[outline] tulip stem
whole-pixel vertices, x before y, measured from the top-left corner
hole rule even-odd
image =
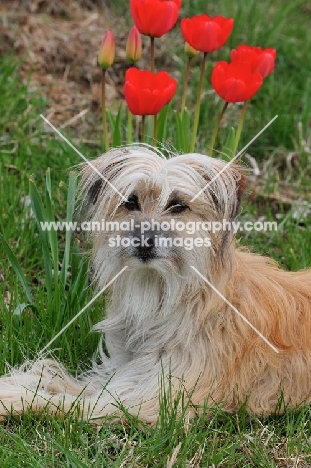
[[[151,39],[151,72],[154,73],[155,71],[155,44],[154,37],[149,38]]]
[[[153,117],[153,146],[156,147],[157,145],[157,115],[156,113]]]
[[[185,74],[184,79],[184,83],[182,97],[181,108],[181,112],[182,114],[185,108],[186,98],[188,86],[189,77],[190,69],[191,57],[188,57]]]
[[[133,140],[132,139],[132,129],[133,125],[132,124],[133,120],[133,116],[129,109],[128,111],[128,115],[127,128],[127,143],[130,144],[131,144]]]
[[[201,69],[200,81],[199,82],[198,92],[195,111],[193,130],[191,144],[190,148],[190,152],[194,152],[196,142],[196,138],[198,129],[199,119],[200,113],[201,97],[203,86],[205,70],[207,55],[207,53],[204,53]]]
[[[227,108],[229,103],[227,102],[225,102],[219,117],[213,132],[211,140],[209,147],[210,155],[212,155],[213,151],[220,124],[224,114]]]
[[[109,145],[108,136],[107,123],[106,102],[106,71],[104,68],[102,71],[102,112],[103,132],[104,138],[105,152],[109,151]]]
[[[145,124],[146,116],[144,115],[142,115],[141,128],[141,142],[144,143],[145,141]]]
[[[242,109],[238,126],[235,139],[234,146],[232,154],[233,158],[235,156],[238,146],[242,130],[245,118],[247,103],[247,101],[245,101],[243,105]]]

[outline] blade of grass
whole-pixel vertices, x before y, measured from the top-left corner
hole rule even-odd
[[[59,258],[58,247],[58,243],[57,232],[55,229],[51,229],[47,231],[50,249],[52,259],[53,263],[54,273],[54,277],[55,289],[57,289],[58,281]],[[45,210],[43,207],[42,213],[46,219],[43,220],[52,222],[55,221],[54,211],[52,205],[52,198],[51,177],[51,173],[50,169],[47,169],[46,174],[46,193],[45,206],[46,204]],[[41,229],[41,226],[38,227]]]
[[[114,147],[118,147],[122,145],[122,132],[121,128],[122,108],[122,104],[120,104],[118,110],[117,115],[115,119],[115,123],[113,133],[113,145]]]
[[[48,237],[47,232],[42,230],[40,222],[44,223],[44,222],[48,221],[43,205],[42,200],[34,183],[32,179],[30,179],[30,195],[31,203],[33,211],[38,227],[38,231],[41,242],[44,263],[45,275],[46,278],[45,283],[47,290],[48,295],[48,299],[51,301],[53,297],[52,286],[52,264],[51,257],[49,252],[48,243]]]
[[[77,189],[77,175],[74,173],[69,173],[69,181],[67,195],[67,200],[66,221],[67,223],[72,222],[75,205],[75,201]],[[72,232],[66,229],[65,240],[65,246],[62,264],[61,271],[61,282],[65,285],[69,267],[70,252]]]
[[[33,299],[31,294],[30,289],[17,259],[9,246],[6,242],[4,238],[0,232],[0,240],[5,251],[14,270],[22,286],[27,298],[29,303],[33,305]]]

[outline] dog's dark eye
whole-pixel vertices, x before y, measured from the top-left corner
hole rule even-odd
[[[184,211],[189,208],[186,204],[181,201],[173,199],[168,204],[166,208],[166,210],[169,210],[171,214],[178,214]]]
[[[184,204],[177,204],[171,207],[170,208],[170,212],[173,214],[178,214],[186,210],[187,208],[188,210],[188,206]]]
[[[122,204],[127,210],[132,211],[139,211],[141,210],[138,199],[137,195],[133,194],[134,195],[130,195],[126,201]]]

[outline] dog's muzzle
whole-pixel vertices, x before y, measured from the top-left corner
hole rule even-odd
[[[133,231],[131,236],[132,238],[133,254],[143,262],[146,263],[150,261],[156,257],[156,240],[160,233],[157,231],[149,230],[142,233],[140,229],[136,229],[138,230]]]

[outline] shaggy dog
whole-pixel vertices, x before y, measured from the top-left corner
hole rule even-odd
[[[221,402],[225,410],[235,412],[245,400],[248,412],[260,415],[268,414],[274,411],[281,393],[288,406],[311,400],[311,271],[285,272],[268,258],[246,252],[236,247],[233,230],[205,232],[204,223],[232,221],[237,217],[246,180],[237,166],[199,154],[184,154],[167,159],[150,149],[138,146],[113,150],[93,161],[93,168],[86,164],[82,171],[82,192],[89,219],[115,223],[92,233],[94,277],[100,290],[116,277],[109,291],[109,300],[104,319],[94,327],[105,338],[99,349],[100,357],[89,372],[77,378],[70,376],[57,361],[42,359],[12,370],[10,374],[0,378],[0,413],[4,418],[8,413],[21,414],[31,407],[33,411],[47,410],[52,413],[65,413],[76,407],[81,417],[100,420],[106,415],[118,412],[118,402],[142,420],[153,423],[157,420],[159,408],[159,383],[164,375],[164,386],[170,385],[175,393],[182,387],[186,395],[191,395],[191,404],[200,407],[208,397],[209,406]],[[189,233],[180,228],[186,224],[195,228]]]

